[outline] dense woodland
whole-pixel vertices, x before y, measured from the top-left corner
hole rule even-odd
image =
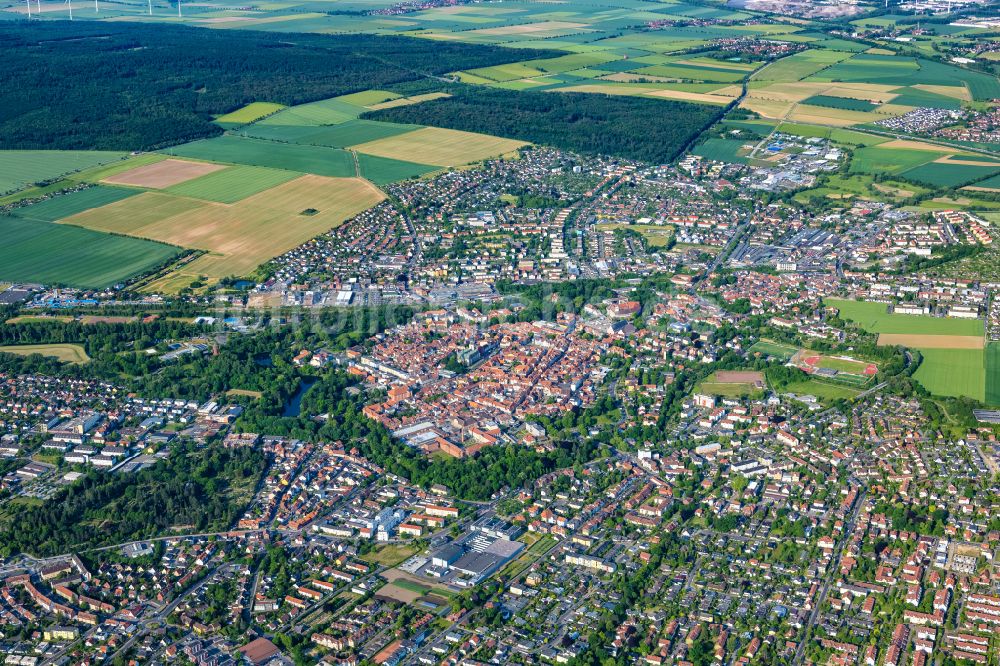
[[[366,113],[361,117],[376,120],[427,125],[483,133],[552,146],[580,153],[613,155],[654,163],[666,163],[672,160],[697,136],[720,117],[724,108],[683,102],[585,93],[536,92],[524,91],[516,92],[462,84],[448,89],[452,96],[414,105],[383,109]]]
[[[203,450],[183,446],[166,459],[135,474],[110,474],[91,470],[84,479],[65,488],[51,501],[41,504],[24,504],[0,526],[0,554],[5,557],[18,552],[49,555],[168,533],[173,526],[184,526],[187,531],[225,530],[237,519],[249,499],[264,468],[264,454],[253,449],[227,450],[217,445]]]
[[[92,149],[125,150],[149,149],[219,134],[221,130],[210,118],[257,100],[291,105],[404,82],[456,70],[511,62],[529,57],[554,56],[560,52],[513,49],[390,36],[356,35],[285,34],[130,23],[0,21],[0,46],[5,62],[0,74],[0,149]]]

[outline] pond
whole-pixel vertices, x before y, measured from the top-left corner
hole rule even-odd
[[[295,417],[299,416],[301,409],[301,402],[304,395],[314,384],[318,382],[318,379],[313,377],[303,377],[298,391],[296,392],[285,406],[282,415],[284,417]]]

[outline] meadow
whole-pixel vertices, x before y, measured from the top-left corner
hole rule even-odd
[[[88,363],[90,359],[82,345],[69,343],[59,344],[17,345],[0,346],[0,353],[5,353],[26,356],[37,354],[55,358],[60,361],[77,364]]]
[[[986,375],[985,380],[984,399],[988,404],[995,405],[1000,405],[1000,343],[992,342],[986,346],[985,355],[985,371]]]

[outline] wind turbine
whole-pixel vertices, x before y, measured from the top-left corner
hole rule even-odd
[[[29,20],[31,17],[31,0],[26,0],[27,8],[27,16]]]
[[[182,17],[182,13],[181,11],[182,7],[181,4],[181,0],[177,0],[178,10],[178,17],[180,18]]]
[[[73,19],[73,14],[72,1],[74,0],[66,0],[66,3],[69,9],[69,20],[72,21]]]
[[[99,13],[98,0],[94,0],[95,13]]]
[[[152,3],[151,5],[152,0],[148,0],[148,12],[151,17],[152,15]]]

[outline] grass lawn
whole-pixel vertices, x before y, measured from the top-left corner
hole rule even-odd
[[[826,305],[839,308],[841,318],[853,321],[869,332],[880,333],[922,334],[929,335],[956,335],[965,336],[984,335],[984,325],[982,320],[971,320],[915,315],[888,314],[886,304],[828,298],[824,301]]]
[[[812,395],[825,402],[841,399],[850,399],[858,395],[859,391],[846,386],[833,384],[815,379],[808,380],[794,383],[787,386],[785,391],[799,395]]]
[[[369,552],[364,558],[367,562],[383,566],[390,567],[396,566],[421,550],[418,544],[387,544],[375,551]],[[403,579],[396,581],[397,584],[410,582]],[[404,584],[399,586],[406,587]]]
[[[799,349],[794,346],[778,343],[765,339],[757,342],[749,348],[751,352],[760,352],[766,355],[772,356],[786,360],[790,359]]]

